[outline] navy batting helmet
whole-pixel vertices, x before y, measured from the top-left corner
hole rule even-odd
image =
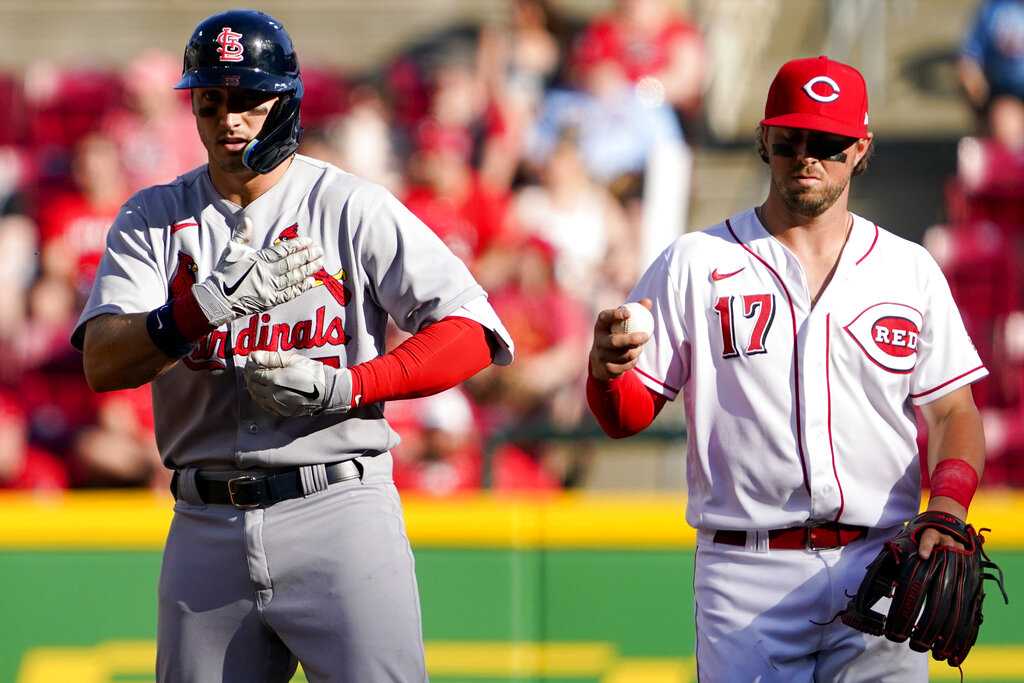
[[[249,142],[243,153],[243,165],[258,173],[268,173],[296,151],[302,132],[299,112],[303,91],[298,59],[291,40],[281,23],[269,15],[253,10],[232,10],[210,16],[198,24],[185,48],[182,78],[174,88],[179,89],[202,87],[236,87],[279,95],[258,136]]]

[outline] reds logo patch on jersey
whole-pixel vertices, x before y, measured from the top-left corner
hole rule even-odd
[[[873,305],[860,313],[843,328],[860,348],[875,365],[889,372],[903,374],[911,372],[916,364],[918,344],[924,316],[915,308],[904,304],[887,302]]]
[[[244,47],[240,41],[242,34],[234,31],[229,27],[223,27],[215,40],[219,45],[217,51],[220,56],[219,60],[223,62],[238,62],[243,61]]]

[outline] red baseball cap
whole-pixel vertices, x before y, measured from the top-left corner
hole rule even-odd
[[[780,68],[770,87],[765,107],[765,118],[761,121],[762,125],[808,129],[854,138],[866,137],[868,130],[868,100],[865,79],[854,67],[821,56],[789,61]]]

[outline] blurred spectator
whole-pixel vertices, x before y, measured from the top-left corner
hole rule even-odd
[[[126,188],[131,192],[152,185],[170,182],[176,177],[206,162],[206,153],[194,132],[195,124],[188,100],[172,88],[181,76],[181,60],[156,50],[150,50],[130,61],[122,74],[126,108],[120,108],[109,114],[104,121],[105,132],[115,142],[124,167]]]
[[[480,489],[481,479],[481,442],[475,427],[472,407],[466,396],[457,387],[432,396],[388,403],[385,414],[393,427],[402,431],[402,442],[395,450],[394,480],[400,491],[442,496]]]
[[[333,136],[330,124],[323,127],[310,128],[304,127],[298,150],[300,154],[338,165],[339,154],[336,141]]]
[[[67,474],[60,460],[51,454],[29,443],[28,438],[28,420],[24,411],[13,397],[0,395],[0,489],[49,490],[66,488],[68,484]]]
[[[31,156],[24,148],[9,146],[0,146],[0,216],[23,213],[26,211],[26,187],[31,181],[33,162]]]
[[[633,87],[624,68],[607,45],[599,41],[581,41],[574,56],[574,71],[579,90],[552,89],[546,96],[536,123],[527,141],[527,158],[538,169],[547,163],[565,129],[569,128],[577,130],[581,154],[590,175],[601,183],[610,184],[625,176],[642,174],[650,154],[657,144],[682,140],[682,132],[672,110],[658,93]]]
[[[75,366],[76,355],[69,343],[70,334],[77,318],[79,302],[76,292],[69,282],[59,277],[44,275],[35,281],[27,291],[26,300],[26,319],[11,345],[13,352],[9,358],[18,371],[27,371],[47,365],[68,362]]]
[[[368,86],[356,87],[351,95],[349,110],[335,121],[332,131],[338,154],[338,165],[346,171],[380,184],[397,194],[403,193],[403,180],[399,163],[395,153],[391,128],[391,115],[378,89]]]
[[[419,122],[430,116],[430,109],[433,96],[436,71],[446,64],[459,61],[469,65],[474,62],[478,44],[480,29],[473,23],[460,23],[422,37],[406,47],[385,67],[384,79],[386,83],[396,126],[403,133],[412,134]]]
[[[162,467],[153,432],[152,408],[150,387],[144,386],[139,388],[101,394],[97,398],[98,418],[96,424],[81,431],[75,440],[72,459],[72,471],[76,484],[101,487],[150,486],[161,489],[170,483],[170,471]]]
[[[108,229],[123,203],[130,195],[122,170],[118,150],[111,138],[99,133],[91,133],[75,144],[71,175],[74,187],[41,207],[39,219],[42,254],[42,270],[45,275],[66,279],[82,292],[88,292],[104,249]]]
[[[1019,401],[1017,378],[1011,374],[1011,364],[1007,356],[1003,335],[1007,317],[1021,306],[1021,281],[1019,273],[1019,256],[1000,227],[986,219],[943,226],[932,226],[925,234],[923,243],[942,268],[967,330],[991,376],[987,381],[978,383],[972,388],[976,402],[980,408],[1005,406]]]
[[[1012,151],[1024,151],[1024,43],[1024,3],[1019,0],[986,0],[979,8],[962,46],[960,65],[960,78],[969,101],[982,118],[987,132]]]
[[[416,135],[416,150],[410,161],[409,174],[410,187],[403,200],[404,204],[438,235],[471,269],[482,286],[489,289],[502,280],[510,254],[500,248],[510,233],[509,197],[506,192],[488,186],[469,163],[471,144],[469,136],[460,127],[446,128],[433,121],[427,121],[420,125]]]
[[[564,429],[576,427],[583,415],[583,389],[589,326],[588,310],[560,287],[555,275],[556,251],[550,244],[536,236],[529,236],[517,249],[517,259],[513,277],[506,286],[494,292],[489,299],[516,343],[517,363],[499,371],[491,366],[474,377],[466,386],[482,405],[484,430],[489,433],[553,426]],[[512,434],[512,440],[496,453],[494,472],[494,488],[545,488],[559,486],[563,474],[551,460],[552,450],[542,439]]]
[[[26,305],[27,291],[35,275],[36,267],[37,244],[36,227],[30,219],[21,215],[13,214],[0,217],[0,291],[4,291],[4,296],[0,297],[0,349],[7,349],[21,333],[26,316]],[[0,366],[0,379],[9,373],[12,368]]]
[[[981,218],[993,220],[1008,229],[1012,226],[1024,226],[1024,203],[1020,194],[1024,186],[1024,149],[1014,152],[995,139],[967,137],[960,139],[957,150],[957,176],[953,190],[962,196],[947,197],[947,201],[952,201],[951,214],[957,220],[970,220]]]
[[[511,21],[505,26],[485,28],[481,33],[478,58],[481,69],[489,86],[499,93],[501,98],[518,110],[528,111],[539,103],[545,89],[552,84],[561,66],[562,41],[567,39],[563,20],[547,0],[511,0]]]
[[[583,164],[573,131],[566,129],[541,172],[541,185],[522,188],[516,195],[514,206],[516,222],[525,232],[534,234],[551,244],[555,252],[556,272],[560,286],[581,302],[586,302],[592,311],[615,306],[622,302],[636,278],[638,268],[637,239],[631,237],[624,212],[607,190],[591,180]]]
[[[86,68],[61,68],[47,62],[39,61],[28,65],[23,82],[25,97],[29,111],[27,145],[34,156],[39,180],[49,183],[66,175],[68,152],[82,137],[97,129],[105,118],[122,100],[120,76],[105,70]]]
[[[616,63],[629,81],[651,97],[666,101],[681,112],[694,112],[699,105],[705,73],[704,54],[702,38],[696,27],[662,0],[615,0],[613,11],[594,20],[587,28],[580,40],[580,50],[585,53],[599,54]]]
[[[562,60],[571,38],[567,24],[547,0],[513,0],[510,4],[510,20],[507,25],[487,27],[481,33],[477,61],[490,100],[500,113],[501,135],[492,136],[484,153],[481,171],[492,185],[504,187],[510,186],[518,169],[525,138],[535,118],[546,89],[554,85],[562,69]]]

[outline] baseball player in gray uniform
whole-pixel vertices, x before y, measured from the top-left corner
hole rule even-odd
[[[279,22],[260,12],[236,10],[210,16],[197,26],[186,48],[180,89],[188,89],[209,162],[168,184],[144,189],[126,202],[112,227],[93,290],[73,335],[90,385],[99,392],[152,383],[157,441],[164,461],[174,472],[175,513],[167,541],[159,586],[157,677],[160,682],[288,681],[300,661],[309,680],[366,683],[426,681],[417,586],[389,452],[399,441],[383,416],[383,401],[435,393],[458,383],[491,363],[508,364],[513,343],[465,265],[387,191],[317,160],[295,154],[300,134],[301,75],[291,40]],[[384,354],[388,316],[412,337]]]

